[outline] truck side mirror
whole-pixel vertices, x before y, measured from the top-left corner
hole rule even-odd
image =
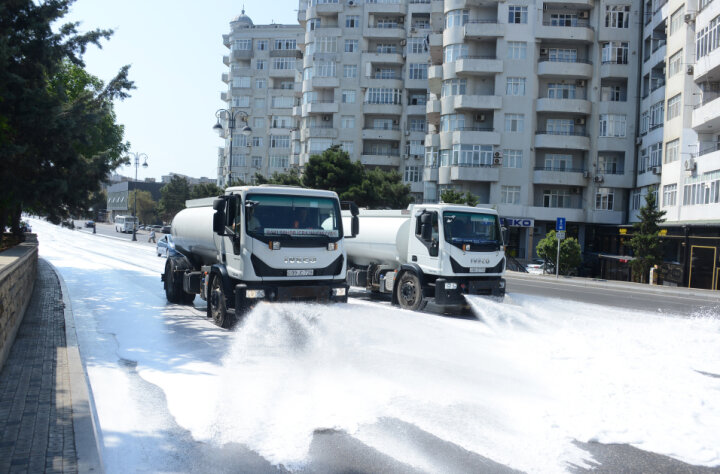
[[[429,242],[432,240],[432,228],[430,224],[428,223],[423,222],[421,225],[421,236],[422,240]],[[421,218],[421,220],[425,220],[423,219]]]
[[[353,215],[352,219],[351,220],[351,235],[352,237],[356,237],[359,233],[359,219],[357,215]]]
[[[358,216],[359,214],[359,209],[357,205],[354,202],[350,201],[341,201],[341,209],[345,210],[346,209],[350,211],[352,216]]]
[[[215,199],[213,202],[213,209],[217,211],[224,210],[225,204],[225,199],[219,198],[220,199]]]
[[[217,210],[213,216],[213,231],[219,235],[223,236],[225,232],[225,214],[223,210]]]

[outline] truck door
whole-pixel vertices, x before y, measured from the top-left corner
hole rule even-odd
[[[226,225],[226,232],[223,238],[224,249],[226,257],[226,265],[231,268],[237,270],[242,271],[242,245],[243,235],[242,231],[243,213],[241,195],[231,195],[227,202]]]
[[[410,257],[410,261],[419,264],[427,273],[430,269],[434,269],[430,273],[437,274],[439,267],[439,252],[440,236],[438,212],[424,210],[414,217],[414,235],[411,235],[409,247]],[[425,230],[425,236],[423,230],[424,226],[430,228]]]

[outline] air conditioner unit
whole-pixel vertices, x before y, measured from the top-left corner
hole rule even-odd
[[[578,18],[581,19],[588,19],[589,17],[589,12],[587,11],[582,11],[578,13]]]
[[[696,168],[696,162],[692,159],[688,159],[684,164],[684,169],[687,171],[694,171]]]
[[[400,41],[400,44],[401,46],[405,46],[406,44],[406,40],[404,39]]]
[[[548,49],[546,48],[540,48],[540,55],[543,56],[548,55]]]
[[[503,155],[501,151],[495,151],[493,155],[494,158],[497,158],[502,159]]]
[[[684,22],[687,23],[694,21],[694,14],[690,13],[688,13],[684,15]]]
[[[409,156],[410,155],[407,154],[403,155],[403,157],[406,161],[407,160],[409,159]]]
[[[585,87],[586,85],[586,80],[577,80],[576,82],[576,86],[581,87]]]
[[[406,130],[405,133],[406,136],[409,136],[411,132],[410,130]]]
[[[323,115],[322,118],[323,121],[329,121],[331,120],[331,116],[329,115]]]
[[[574,123],[577,125],[585,125],[586,122],[585,118],[581,117],[577,118],[575,118]]]
[[[354,6],[356,5],[354,0],[348,0],[347,4],[349,5],[347,6]]]
[[[689,75],[693,75],[694,73],[694,67],[692,65],[688,65],[690,66],[687,66],[687,74]]]
[[[416,28],[415,27],[411,27],[410,30],[411,33],[415,33],[416,32]]]
[[[405,18],[403,17],[399,17],[398,20],[398,24],[404,24],[405,20]]]
[[[583,171],[583,178],[587,178],[586,179],[591,177],[591,175],[590,171]]]
[[[399,121],[396,119],[394,120],[393,121],[393,125],[398,125]]]
[[[600,175],[596,175],[593,180],[593,181],[597,183],[601,183],[604,182],[604,176]]]
[[[493,158],[493,165],[498,166],[502,165],[502,156],[498,156]]]
[[[637,146],[642,144],[642,137],[637,137],[635,142]]]
[[[484,122],[486,118],[484,114],[476,114],[475,117],[475,121],[480,122]]]
[[[570,193],[573,194],[579,194],[580,192],[580,188],[576,187],[571,187],[569,190]]]
[[[660,166],[655,166],[653,167],[652,168],[652,173],[656,175],[660,175],[662,171]]]

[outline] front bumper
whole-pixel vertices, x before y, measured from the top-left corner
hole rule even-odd
[[[347,302],[348,290],[349,286],[344,282],[327,282],[305,285],[285,285],[263,284],[255,285],[239,284],[235,285],[235,307],[242,307],[260,301],[285,302],[316,302],[320,303],[335,302]]]
[[[464,295],[487,295],[502,298],[505,294],[505,279],[499,277],[497,278],[475,279],[450,279],[438,278],[435,283],[435,304],[442,305],[460,305],[465,304],[465,300]]]

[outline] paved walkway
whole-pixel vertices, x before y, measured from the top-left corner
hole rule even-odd
[[[0,473],[85,472],[102,472],[94,432],[88,433],[89,409],[86,384],[74,337],[74,328],[71,309],[65,307],[60,281],[50,264],[39,258],[37,277],[31,301],[5,364],[0,372]],[[66,326],[70,327],[73,334],[66,339]]]

